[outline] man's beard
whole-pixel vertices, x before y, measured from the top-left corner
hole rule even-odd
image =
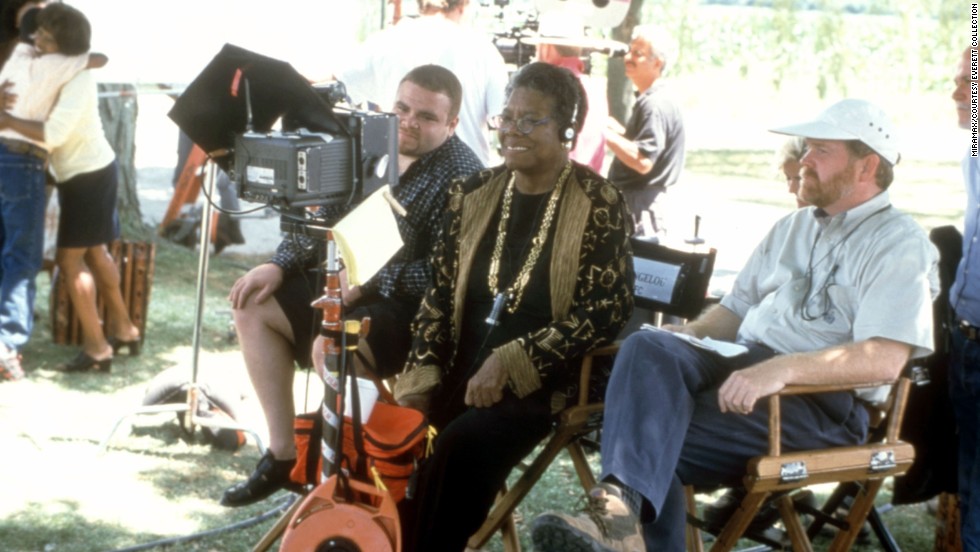
[[[853,162],[849,162],[847,166],[823,181],[819,180],[816,172],[806,166],[803,170],[803,180],[799,194],[802,199],[814,206],[824,208],[834,203],[849,193],[855,179]]]

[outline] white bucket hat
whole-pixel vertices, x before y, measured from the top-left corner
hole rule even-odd
[[[823,140],[856,140],[865,144],[893,165],[900,159],[895,131],[891,121],[881,108],[865,100],[857,99],[845,99],[832,105],[825,110],[814,121],[772,129],[773,133]]]

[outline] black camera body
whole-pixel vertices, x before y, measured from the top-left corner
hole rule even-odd
[[[385,185],[397,185],[397,118],[394,114],[356,111],[342,112],[337,113],[339,123],[345,126],[342,131],[315,132],[302,128],[291,131],[278,131],[263,133],[247,132],[236,135],[234,149],[234,170],[231,177],[239,184],[240,197],[249,201],[283,207],[344,204],[354,202]]]
[[[397,118],[394,114],[359,111],[336,106],[347,94],[341,84],[315,89],[287,63],[227,44],[179,97],[169,115],[182,130],[237,182],[240,196],[245,199],[295,211],[313,205],[348,207],[385,184],[397,184]]]

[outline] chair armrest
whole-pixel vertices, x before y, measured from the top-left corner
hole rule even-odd
[[[841,384],[815,385],[788,385],[778,392],[777,395],[789,395],[810,394],[832,392],[870,388],[894,384],[898,380],[888,380],[863,383]]]
[[[591,351],[586,355],[591,357],[598,356],[613,356],[619,351],[622,341],[618,340],[608,345],[599,347]]]
[[[614,356],[618,351],[622,342],[618,340],[610,344],[599,347],[590,351],[582,358],[580,374],[578,405],[581,406],[588,404],[588,394],[593,358],[599,356]]]
[[[788,385],[778,392],[768,397],[769,403],[769,456],[780,456],[781,449],[780,397],[807,394],[846,391],[887,385],[898,384],[893,388],[887,418],[889,423],[886,435],[886,441],[892,441],[897,440],[898,434],[906,403],[910,382],[909,378],[903,376],[894,381],[882,381],[858,383],[822,385]]]

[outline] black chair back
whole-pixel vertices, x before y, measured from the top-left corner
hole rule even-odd
[[[697,317],[704,307],[708,288],[715,262],[716,250],[712,248],[705,252],[690,252],[672,249],[663,245],[632,238],[632,244],[636,277],[634,296],[636,306],[656,312],[689,319]]]
[[[962,236],[955,226],[944,226],[932,229],[930,239],[939,251],[940,294],[934,302],[934,353],[930,356],[912,361],[909,368],[912,385],[901,432],[902,440],[912,443],[916,449],[916,459],[906,474],[894,480],[893,503],[899,505],[925,501],[942,492],[957,492],[957,441],[955,419],[948,392],[949,339],[952,321],[949,294],[962,253]]]

